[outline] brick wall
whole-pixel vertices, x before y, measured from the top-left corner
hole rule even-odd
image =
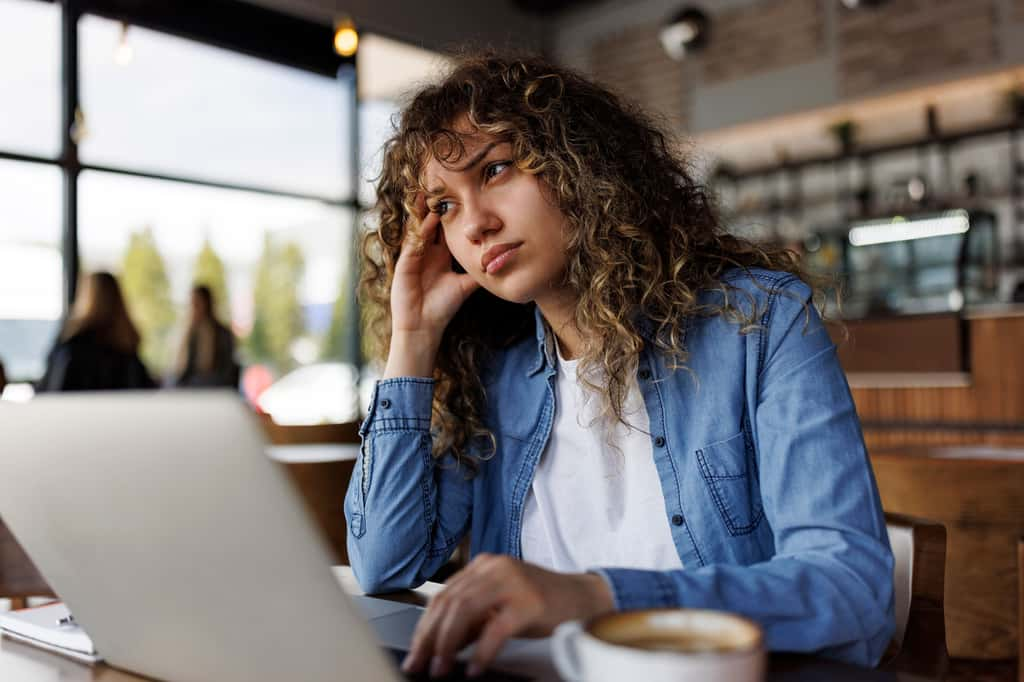
[[[762,72],[811,61],[824,55],[825,47],[824,14],[819,0],[765,0],[754,5],[726,11],[713,16],[709,43],[700,60],[703,66],[703,83],[712,84],[753,75]]]
[[[652,24],[633,27],[607,35],[594,42],[589,57],[590,75],[619,94],[641,105],[645,110],[664,118],[669,129],[677,132],[687,129],[692,83],[684,65],[669,58],[662,48],[658,35],[659,25]]]
[[[844,96],[855,95],[918,78],[962,68],[996,63],[1000,59],[996,32],[997,13],[994,0],[900,0],[872,10],[851,11],[843,9],[838,12],[838,61],[840,93]],[[1023,0],[1015,0],[1019,6]]]

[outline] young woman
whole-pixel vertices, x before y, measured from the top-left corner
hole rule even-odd
[[[156,388],[156,384],[138,356],[140,336],[128,313],[118,282],[112,274],[105,272],[96,272],[85,278],[73,308],[48,359],[46,372],[37,385],[38,391],[89,391]]]
[[[235,359],[235,339],[233,333],[216,318],[213,292],[207,285],[194,286],[191,294],[189,322],[180,344],[172,383],[179,387],[215,387],[237,388],[239,384],[240,368]]]
[[[443,675],[462,646],[477,642],[470,671],[482,671],[508,637],[547,634],[559,623],[614,609],[683,606],[730,610],[762,623],[770,650],[806,651],[871,666],[878,661],[893,632],[892,561],[879,499],[845,376],[794,259],[727,234],[703,190],[650,119],[597,85],[543,61],[482,57],[463,59],[443,81],[420,92],[402,114],[399,130],[387,144],[378,192],[379,229],[367,237],[362,291],[385,368],[362,427],[363,451],[345,500],[352,570],[368,593],[413,587],[432,577],[468,533],[473,559],[432,602],[419,623],[405,668]]]

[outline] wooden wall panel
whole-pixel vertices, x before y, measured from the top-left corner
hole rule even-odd
[[[962,320],[956,312],[943,314],[858,320],[851,320],[845,324],[845,339],[839,337],[844,332],[836,327],[830,328],[843,367],[848,372],[940,372],[951,373],[963,371]]]
[[[968,320],[968,343],[971,385],[966,387],[924,388],[853,388],[852,393],[861,418],[869,427],[871,423],[928,422],[932,423],[947,422],[966,424],[999,424],[1024,428],[1024,316],[976,319]],[[893,344],[899,343],[901,339],[894,339]]]

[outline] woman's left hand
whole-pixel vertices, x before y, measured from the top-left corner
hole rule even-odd
[[[466,672],[471,676],[481,673],[493,660],[507,639],[518,636],[547,636],[563,621],[585,618],[614,609],[612,593],[604,579],[598,573],[568,574],[549,571],[507,556],[480,554],[447,582],[445,589],[432,599],[417,625],[410,651],[402,666],[405,672],[421,672],[429,668],[431,676],[441,676],[450,672],[456,655],[462,648],[475,640],[477,644]]]

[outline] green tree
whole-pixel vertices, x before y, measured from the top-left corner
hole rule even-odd
[[[196,260],[193,272],[193,285],[205,285],[211,289],[215,303],[215,315],[224,324],[230,326],[230,304],[224,266],[222,261],[207,238],[204,242]]]
[[[140,354],[144,362],[154,371],[160,372],[165,370],[171,357],[172,331],[175,320],[175,312],[170,296],[170,286],[164,261],[158,250],[151,227],[145,227],[141,231],[132,233],[123,257],[121,282],[127,307],[142,337]]]
[[[361,330],[353,328],[359,321],[360,307],[356,298],[356,278],[351,273],[358,272],[358,249],[354,245],[340,260],[348,260],[348,270],[343,272],[339,282],[338,294],[332,308],[331,321],[323,342],[321,356],[324,360],[352,362],[361,365],[363,355],[357,347],[362,340]]]
[[[295,365],[291,353],[291,345],[304,333],[304,321],[298,294],[298,286],[304,271],[304,260],[299,246],[291,242],[277,246],[269,234],[264,237],[264,247],[258,264],[254,289],[254,318],[252,330],[246,341],[247,350],[253,360],[273,363],[281,373],[290,369]]]
[[[350,323],[349,317],[351,294],[344,279],[332,308],[331,322],[323,343],[321,355],[323,359],[336,361],[342,359],[348,359],[351,334],[348,327]]]

